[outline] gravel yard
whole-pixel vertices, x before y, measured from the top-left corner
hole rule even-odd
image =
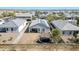
[[[0,44],[12,44],[12,43],[15,39],[17,37],[17,33],[0,33]]]
[[[23,36],[18,43],[19,44],[36,44],[36,40],[38,39],[40,34],[38,33],[24,33]]]
[[[0,51],[79,51],[79,45],[67,44],[20,44],[14,45],[16,44],[12,45],[8,44],[10,45],[5,44],[7,45],[0,45]]]

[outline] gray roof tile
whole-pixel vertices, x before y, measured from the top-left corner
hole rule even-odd
[[[24,23],[26,21],[23,19],[16,19],[12,20],[8,22],[6,22],[0,25],[0,27],[18,27]]]
[[[52,24],[58,28],[62,30],[79,30],[79,27],[72,24],[66,21],[62,20],[56,20],[51,22],[53,23]]]
[[[31,27],[38,24],[41,24],[47,27],[49,27],[49,25],[46,20],[42,19],[36,19],[38,20],[33,20],[29,27]]]

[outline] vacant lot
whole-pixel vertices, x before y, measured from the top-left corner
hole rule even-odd
[[[18,43],[19,44],[36,44],[36,40],[38,39],[40,34],[38,33],[24,33],[23,36]]]

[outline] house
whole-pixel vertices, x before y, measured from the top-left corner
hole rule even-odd
[[[29,27],[29,32],[35,32],[39,33],[43,32],[47,33],[45,32],[50,32],[50,28],[49,25],[45,19],[36,19],[38,20],[33,20]]]
[[[73,24],[68,22],[64,20],[56,20],[51,22],[52,26],[52,28],[56,28],[59,29],[61,35],[73,35],[75,33],[79,33],[79,27],[75,25],[73,25]]]
[[[28,11],[31,15],[32,13],[32,17],[33,15],[34,17],[36,12],[33,10],[29,11]]]
[[[0,32],[21,32],[26,25],[27,21],[26,23],[26,20],[20,19],[12,19],[14,20],[10,20],[9,22],[4,22],[4,23],[0,25]]]
[[[79,14],[71,13],[64,13],[65,19],[69,19],[74,20],[77,18],[75,17],[79,17]]]
[[[64,20],[74,25],[77,25],[77,20],[73,19],[75,20]]]
[[[47,19],[45,18],[49,15],[47,14],[40,14],[39,17],[41,19]]]
[[[32,14],[28,13],[18,13],[20,14],[16,14],[16,18],[23,18],[27,20],[27,21],[31,21],[32,19]]]

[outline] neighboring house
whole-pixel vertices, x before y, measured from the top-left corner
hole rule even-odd
[[[73,35],[75,33],[79,33],[79,27],[75,25],[73,25],[73,24],[68,22],[64,20],[56,20],[51,22],[53,28],[55,28],[59,29],[61,35]]]
[[[46,20],[42,19],[36,19],[38,20],[33,20],[29,27],[29,32],[35,32],[39,33],[44,32],[50,32],[50,28],[49,25]]]
[[[73,20],[77,19],[75,18],[79,16],[79,15],[71,13],[64,13],[65,19]]]
[[[13,19],[15,20],[11,20],[8,22],[4,22],[4,23],[0,25],[0,32],[21,32],[26,25],[27,21],[26,23],[26,20],[20,19]]]
[[[73,19],[75,20],[65,20],[68,22],[74,25],[77,25],[77,20]]]
[[[27,20],[27,21],[31,21],[32,19],[32,14],[28,13],[19,13],[21,14],[16,14],[16,18],[23,18]]]
[[[45,18],[49,15],[47,14],[40,14],[39,17],[41,19],[47,19]]]
[[[32,10],[28,12],[31,14],[33,15],[31,16],[35,16],[35,12],[36,11]]]

